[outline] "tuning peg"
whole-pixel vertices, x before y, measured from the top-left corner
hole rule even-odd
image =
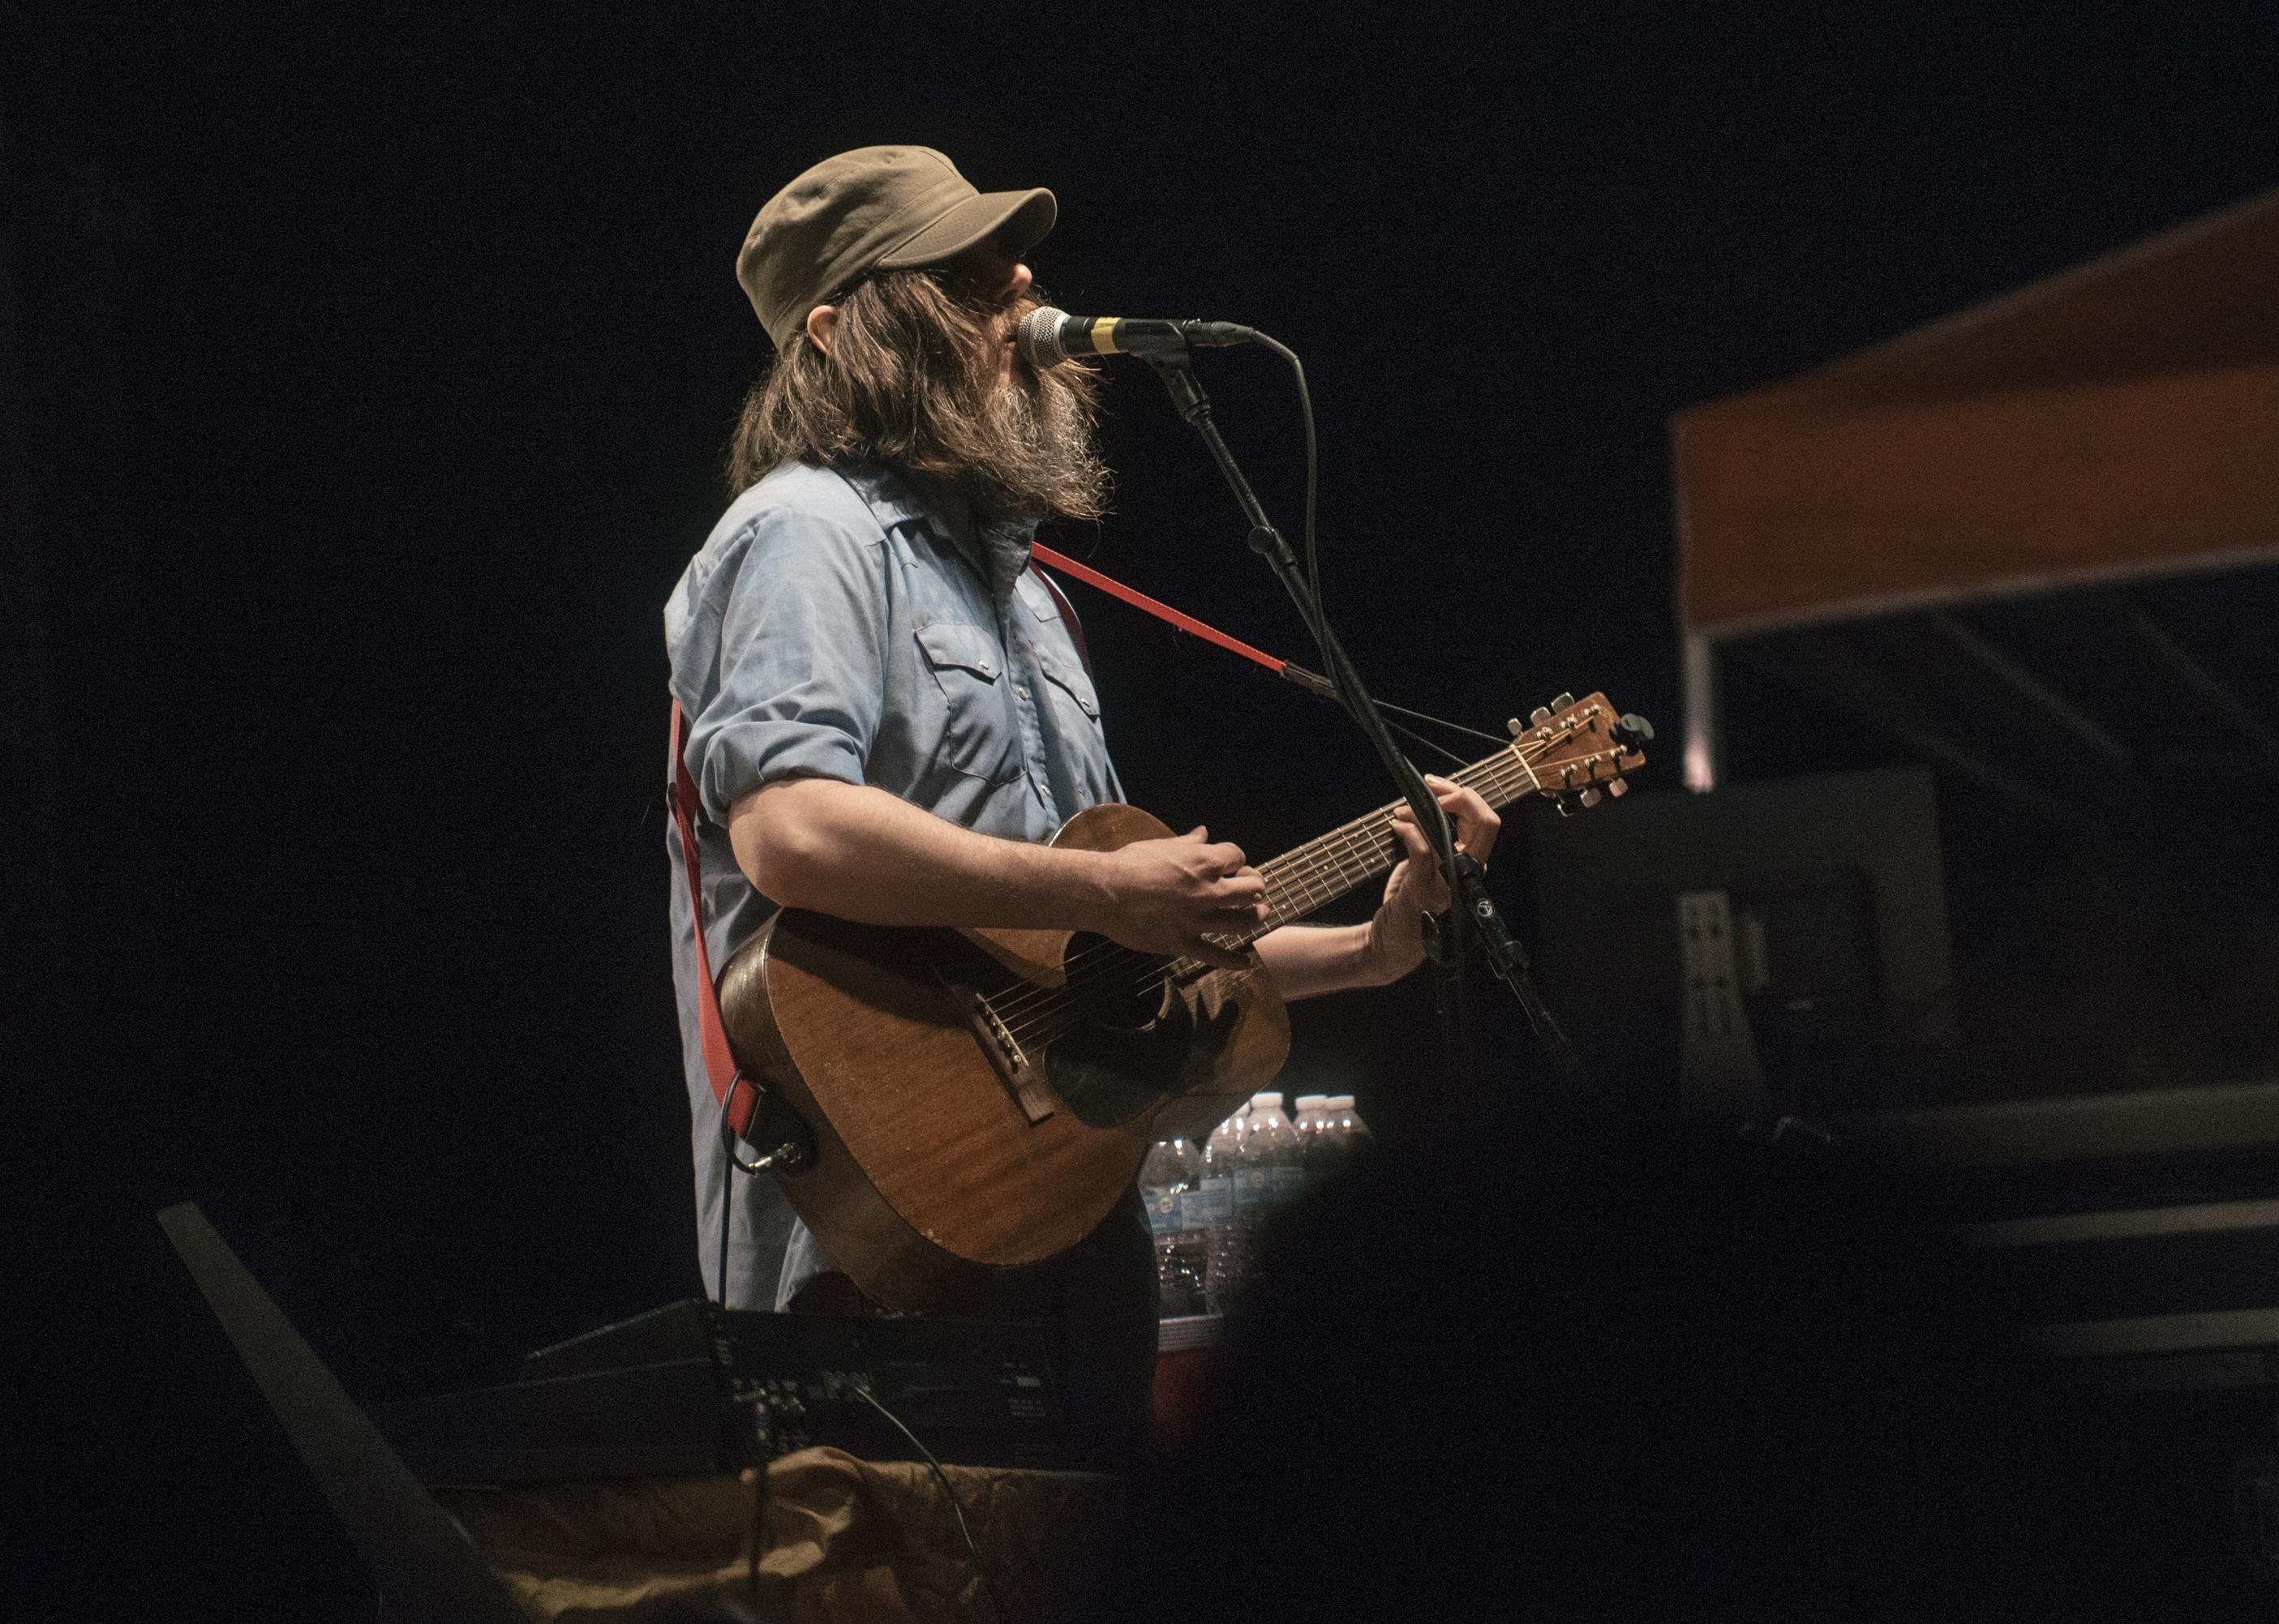
[[[1585,808],[1594,808],[1602,799],[1600,791],[1595,787],[1590,787],[1580,792],[1578,799]]]
[[[1609,797],[1619,798],[1626,794],[1628,786],[1625,778],[1617,777],[1609,781],[1606,786],[1606,793]]]
[[[1550,701],[1550,706],[1553,710],[1563,710],[1575,704],[1575,696],[1570,693],[1562,692]]]
[[[1563,817],[1572,816],[1575,813],[1574,797],[1568,794],[1560,794],[1552,798],[1560,816]]]
[[[1649,721],[1636,713],[1624,713],[1618,720],[1616,726],[1619,732],[1638,742],[1650,742],[1654,737],[1654,731]]]
[[[1547,722],[1553,714],[1548,707],[1538,706],[1530,715],[1529,721],[1531,724],[1539,726]]]

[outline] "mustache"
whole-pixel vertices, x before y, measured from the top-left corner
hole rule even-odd
[[[1032,312],[1044,307],[1045,301],[1037,295],[1033,289],[1001,307],[995,320],[992,324],[992,335],[999,342],[1010,343],[1014,341],[1020,322]]]

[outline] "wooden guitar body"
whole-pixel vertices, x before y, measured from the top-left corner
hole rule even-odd
[[[803,1161],[778,1184],[837,1264],[868,1294],[894,1309],[1018,1307],[1027,1282],[1020,1270],[1072,1246],[1107,1216],[1158,1138],[1204,1136],[1278,1072],[1290,1044],[1286,1010],[1251,948],[1251,969],[1163,978],[1163,963],[1070,931],[887,928],[786,908],[740,949],[721,974],[718,1000],[731,1046],[746,1076],[764,1081],[769,1099],[746,1135],[754,1144],[799,1143]],[[1052,840],[1056,846],[1103,851],[1173,832],[1135,808],[1109,803],[1078,814]]]

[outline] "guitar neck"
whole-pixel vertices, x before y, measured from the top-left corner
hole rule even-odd
[[[1371,880],[1387,874],[1406,851],[1394,831],[1394,814],[1406,803],[1395,801],[1377,808],[1261,865],[1270,914],[1263,924],[1229,942],[1246,944],[1276,928],[1302,919]],[[1450,775],[1457,784],[1476,790],[1491,808],[1500,808],[1545,786],[1523,755],[1519,742]]]

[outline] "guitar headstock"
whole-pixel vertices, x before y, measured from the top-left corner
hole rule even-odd
[[[1615,713],[1603,693],[1595,693],[1580,701],[1565,693],[1534,711],[1525,722],[1515,717],[1508,724],[1515,740],[1511,750],[1527,766],[1535,792],[1554,800],[1562,816],[1596,805],[1603,795],[1622,796],[1629,787],[1623,775],[1646,764],[1641,745],[1654,738],[1654,729],[1642,716]]]

